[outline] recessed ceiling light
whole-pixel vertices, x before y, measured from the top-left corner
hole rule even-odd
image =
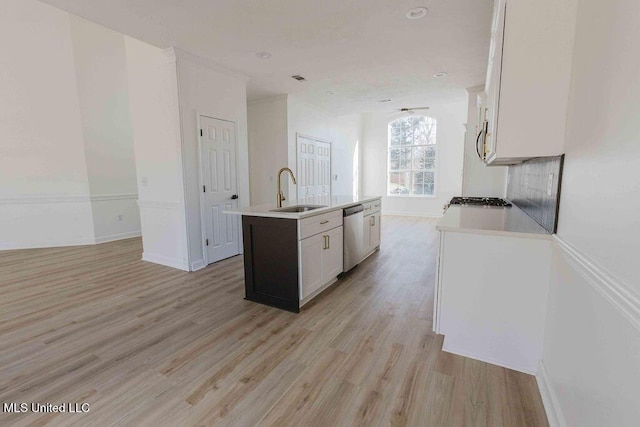
[[[335,93],[336,92],[330,91],[325,92],[329,95],[334,95]]]
[[[263,52],[265,51],[256,53],[256,56],[261,59],[268,59],[272,57],[272,54],[268,52]]]
[[[427,15],[429,10],[425,7],[417,7],[410,10],[406,13],[406,17],[409,19],[418,19],[423,17]]]
[[[433,77],[438,78],[443,78],[448,76],[448,73],[446,72],[438,72],[433,75]]]

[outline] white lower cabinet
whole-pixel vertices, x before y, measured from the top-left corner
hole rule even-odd
[[[363,228],[364,226],[363,235],[364,242],[363,246],[364,250],[364,254],[367,255],[379,247],[381,239],[381,215],[379,211],[364,217]]]
[[[299,241],[300,271],[300,294],[301,300],[308,298],[328,284],[333,282],[336,278],[343,270],[343,227],[339,226],[330,230],[311,236]]]
[[[445,336],[442,350],[532,374],[536,372],[542,352],[551,251],[551,240],[497,235],[448,232],[441,231],[434,309],[434,331]]]

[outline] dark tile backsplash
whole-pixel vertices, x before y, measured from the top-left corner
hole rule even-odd
[[[519,207],[544,228],[552,233],[556,233],[562,170],[564,155],[560,156],[531,159],[520,164],[509,166],[508,175],[507,198]],[[552,181],[549,187],[549,175],[552,174]]]

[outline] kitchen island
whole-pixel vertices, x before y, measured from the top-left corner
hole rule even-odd
[[[362,259],[380,248],[380,222],[381,196],[334,196],[314,205],[290,202],[279,208],[273,203],[224,212],[242,216],[246,299],[294,312],[299,312],[301,307],[334,283],[343,271],[343,209],[362,204],[364,208],[364,221],[362,225]]]
[[[434,331],[444,335],[443,350],[531,374],[535,373],[542,353],[548,283],[550,268],[552,235],[516,206],[501,208],[451,205],[436,228],[441,232],[434,303]]]

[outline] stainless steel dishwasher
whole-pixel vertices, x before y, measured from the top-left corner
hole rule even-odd
[[[343,210],[343,226],[344,240],[343,263],[343,270],[345,273],[361,262],[363,258],[364,243],[363,238],[364,233],[363,222],[363,205],[359,204]]]

